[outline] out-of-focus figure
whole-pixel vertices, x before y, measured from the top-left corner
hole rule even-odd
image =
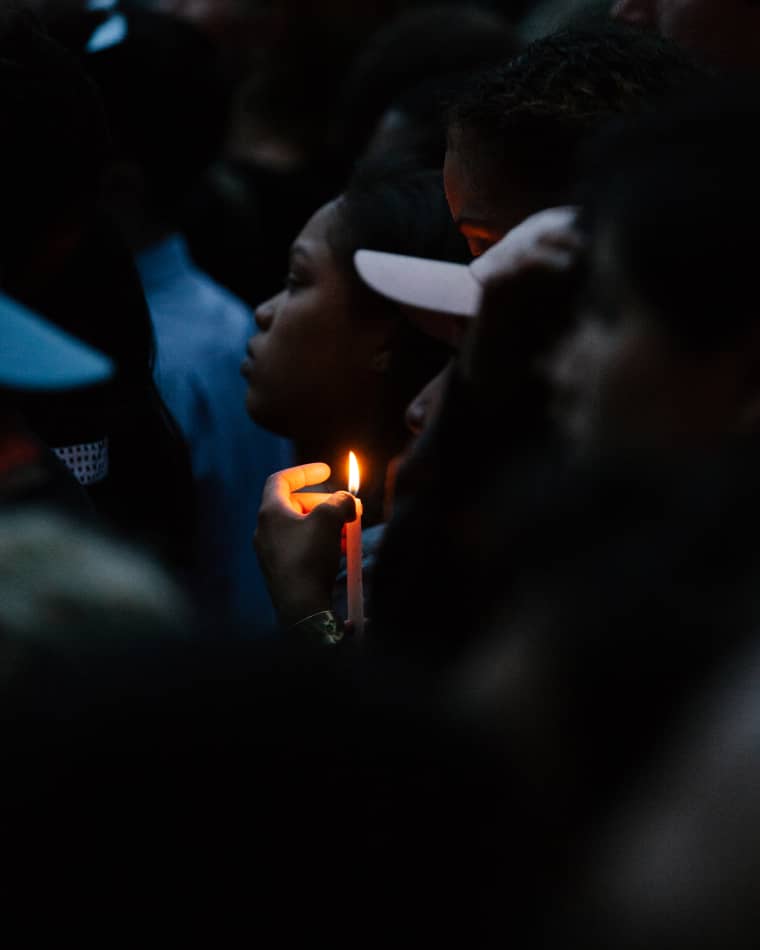
[[[715,65],[733,70],[760,70],[760,5],[749,0],[616,0],[612,7],[612,16],[634,25],[657,30],[664,36],[677,42]]]

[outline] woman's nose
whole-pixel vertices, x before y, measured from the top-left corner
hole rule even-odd
[[[255,312],[255,322],[259,331],[265,331],[270,328],[274,318],[275,312],[275,308],[277,297],[275,296],[258,306]]]

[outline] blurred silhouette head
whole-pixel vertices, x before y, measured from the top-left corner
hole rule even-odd
[[[32,274],[36,286],[43,285],[50,275],[59,272],[69,252],[76,245],[81,228],[94,209],[101,171],[109,148],[104,113],[97,92],[73,57],[45,33],[37,21],[16,4],[5,4],[0,12],[0,135],[3,145],[0,155],[0,204],[3,213],[0,228],[0,282],[7,285],[9,274],[18,279]]]
[[[225,120],[223,92],[212,43],[188,22],[129,6],[125,15],[125,33],[121,40],[87,54],[84,64],[102,92],[114,138],[114,161],[106,181],[106,199],[120,221],[128,220],[136,207],[165,227],[175,227],[182,204],[191,188],[216,155],[223,139]]]
[[[633,29],[610,25],[592,30],[571,30],[538,40],[504,66],[490,69],[472,78],[454,102],[449,113],[448,144],[444,173],[449,206],[474,255],[480,254],[536,210],[567,203],[575,172],[575,158],[580,145],[618,114],[640,112],[667,92],[693,81],[698,71],[680,51],[664,42]]]
[[[189,610],[180,592],[158,566],[146,556],[54,512],[37,509],[21,513],[5,512],[0,518],[0,636],[6,649],[11,651],[24,645],[42,645],[65,651],[88,639],[92,645],[99,643],[128,643],[136,637],[176,636],[189,633]]]
[[[760,66],[760,5],[754,0],[616,0],[612,6],[612,16],[621,21],[637,26],[656,30],[665,37],[673,40],[711,63],[733,69],[757,70]]]
[[[439,4],[405,11],[375,33],[356,58],[345,82],[339,136],[343,157],[359,158],[374,135],[374,154],[394,148],[409,148],[417,144],[423,128],[438,139],[442,157],[445,141],[444,102],[472,70],[507,60],[517,51],[517,43],[511,24],[495,12],[483,9]]]
[[[746,129],[759,121],[760,101],[756,92],[731,88],[712,95],[693,96],[687,104],[674,106],[603,136],[591,155],[583,200],[590,239],[589,284],[578,327],[564,345],[554,365],[554,378],[563,397],[557,407],[570,435],[582,445],[675,448],[705,447],[722,440],[756,432],[760,416],[760,327],[754,302],[756,296],[754,231],[760,208],[756,177],[760,151],[746,136]]]

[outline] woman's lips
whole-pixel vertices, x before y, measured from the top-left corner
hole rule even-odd
[[[241,375],[244,379],[249,380],[253,370],[254,359],[248,355],[241,363],[240,371]]]
[[[255,358],[250,341],[246,347],[246,356],[241,364],[240,372],[244,379],[249,379],[252,372]]]

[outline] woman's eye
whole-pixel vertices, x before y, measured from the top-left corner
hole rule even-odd
[[[289,292],[293,292],[304,285],[303,280],[297,275],[289,271],[285,279],[285,287]]]

